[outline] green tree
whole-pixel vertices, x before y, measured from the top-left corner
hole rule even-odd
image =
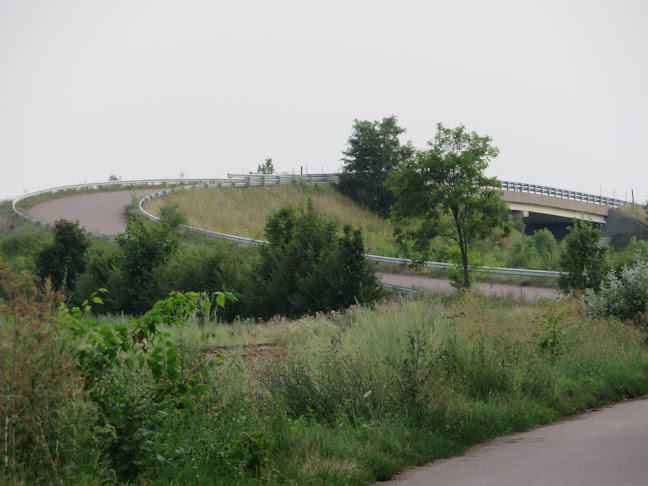
[[[324,218],[316,212],[310,200],[306,207],[297,211],[292,205],[282,208],[268,219],[266,226],[266,235],[269,243],[261,248],[261,260],[258,270],[258,283],[257,287],[258,307],[254,313],[266,319],[277,314],[293,317],[347,307],[356,302],[370,302],[379,295],[375,276],[368,261],[364,257],[364,243],[359,230],[353,231],[350,226],[345,227],[343,237],[337,237],[337,224]]]
[[[274,167],[272,158],[267,158],[264,164],[259,164],[257,170],[257,174],[261,174],[270,175],[275,174],[275,169]]]
[[[354,120],[353,131],[347,142],[347,148],[343,153],[344,157],[341,159],[344,163],[343,171],[340,175],[339,187],[340,191],[350,197],[361,205],[384,217],[388,217],[391,205],[395,202],[392,192],[383,185],[389,174],[398,168],[413,155],[414,149],[410,143],[402,145],[399,138],[406,130],[398,126],[396,116],[391,116],[375,122]]]
[[[589,222],[581,220],[575,220],[562,244],[562,250],[559,261],[561,269],[566,273],[559,278],[558,285],[562,291],[569,292],[582,291],[589,288],[598,290],[607,270],[606,258],[607,254],[606,248],[600,245],[601,231],[596,228]]]
[[[492,146],[490,137],[481,137],[474,132],[468,133],[463,125],[451,130],[438,123],[435,139],[429,142],[431,149],[417,152],[414,158],[406,162],[401,169],[390,176],[388,183],[396,198],[392,213],[395,219],[408,228],[400,237],[414,241],[415,249],[425,256],[428,252],[431,240],[439,235],[448,238],[456,243],[461,253],[461,263],[463,270],[463,287],[470,288],[469,267],[469,250],[471,243],[478,238],[485,238],[497,228],[508,230],[503,218],[508,210],[507,204],[502,201],[498,189],[501,185],[495,177],[489,178],[484,175],[490,160],[498,155],[498,149]]]
[[[175,233],[169,225],[163,222],[156,224],[146,224],[139,218],[131,218],[127,224],[125,233],[117,235],[117,242],[119,249],[115,262],[117,273],[117,281],[107,289],[116,293],[114,299],[118,309],[128,313],[140,313],[144,311],[156,300],[154,271],[168,262],[171,256],[177,252],[180,244],[181,233]]]
[[[90,240],[85,234],[83,229],[79,227],[79,223],[62,219],[55,222],[54,231],[54,241],[40,252],[37,259],[37,273],[42,278],[50,278],[55,289],[59,291],[64,291],[68,289],[73,289],[76,277],[84,271],[86,263],[86,252],[90,244]]]

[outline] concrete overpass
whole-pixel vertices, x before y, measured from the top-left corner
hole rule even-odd
[[[514,218],[522,218],[525,224],[525,232],[529,234],[546,227],[559,239],[565,236],[574,219],[582,219],[590,221],[601,228],[604,237],[610,237],[618,233],[648,232],[648,228],[628,218],[616,210],[619,206],[627,205],[626,201],[556,188],[531,184],[501,181],[503,198],[509,204]]]

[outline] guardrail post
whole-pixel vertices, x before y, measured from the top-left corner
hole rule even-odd
[[[249,176],[248,175],[246,179],[247,181],[247,187],[251,187],[251,177]]]
[[[262,175],[261,178],[262,185],[264,188],[266,184],[265,183],[265,175]]]

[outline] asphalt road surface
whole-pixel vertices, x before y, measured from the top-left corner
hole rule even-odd
[[[524,300],[536,300],[543,297],[550,298],[556,298],[561,295],[557,290],[549,288],[533,287],[494,283],[488,283],[478,282],[475,285],[483,295],[491,295],[510,296]],[[402,274],[395,274],[380,272],[377,274],[382,282],[394,285],[406,287],[419,287],[439,291],[445,291],[449,292],[453,291],[449,281],[444,279]]]
[[[51,200],[35,206],[28,211],[28,215],[37,219],[51,223],[62,218],[72,221],[79,221],[81,226],[88,231],[109,235],[116,235],[125,231],[126,221],[123,208],[131,202],[131,191],[116,191],[114,192],[100,192],[83,194]],[[134,191],[140,199],[161,189],[157,189],[142,189]]]
[[[539,486],[648,485],[648,399],[630,401],[583,414],[567,420],[519,434],[500,438],[473,447],[463,456],[438,461],[426,466],[408,470],[392,480],[378,484],[382,486]]]

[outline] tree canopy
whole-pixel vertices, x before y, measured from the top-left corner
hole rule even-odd
[[[470,288],[469,269],[469,249],[471,242],[478,238],[484,238],[497,228],[507,228],[503,218],[508,210],[507,204],[502,201],[498,189],[502,186],[495,177],[488,178],[484,173],[492,159],[498,155],[498,149],[491,145],[491,137],[466,132],[465,126],[449,129],[438,123],[436,137],[428,143],[430,149],[417,152],[415,157],[405,162],[400,170],[392,173],[387,184],[395,196],[392,214],[395,220],[407,229],[400,234],[402,238],[412,240],[421,256],[427,254],[431,240],[438,236],[449,238],[456,243],[461,253],[461,265],[463,269],[463,287]]]
[[[257,168],[257,174],[271,175],[275,173],[275,170],[272,158],[267,158],[264,163],[265,164],[259,164]]]
[[[582,291],[589,288],[598,290],[605,276],[607,270],[606,259],[606,248],[600,246],[601,231],[593,226],[589,221],[575,220],[563,242],[563,250],[560,256],[560,267],[566,273],[558,278],[558,285],[562,291],[569,292]]]
[[[347,148],[343,153],[344,157],[341,159],[344,163],[343,171],[340,175],[339,190],[360,204],[384,217],[389,217],[390,206],[394,203],[394,197],[390,190],[384,186],[389,173],[397,169],[414,154],[414,149],[410,143],[402,144],[399,138],[406,130],[398,126],[396,116],[390,116],[380,121],[363,121],[355,120],[352,133],[347,142]]]
[[[305,207],[298,210],[291,206],[284,207],[268,218],[265,230],[269,243],[261,248],[261,261],[258,269],[257,314],[267,319],[277,314],[292,317],[343,308],[355,303],[373,301],[379,294],[375,276],[369,262],[364,258],[364,245],[360,230],[352,230],[350,226],[345,226],[341,237],[337,235],[337,226],[335,222],[327,219],[317,213],[311,201]]]
[[[61,291],[73,289],[76,278],[85,270],[86,262],[86,252],[90,245],[90,241],[77,221],[73,222],[61,218],[54,225],[54,241],[43,249],[38,256],[37,263],[38,275],[43,278],[50,278],[55,289]]]

